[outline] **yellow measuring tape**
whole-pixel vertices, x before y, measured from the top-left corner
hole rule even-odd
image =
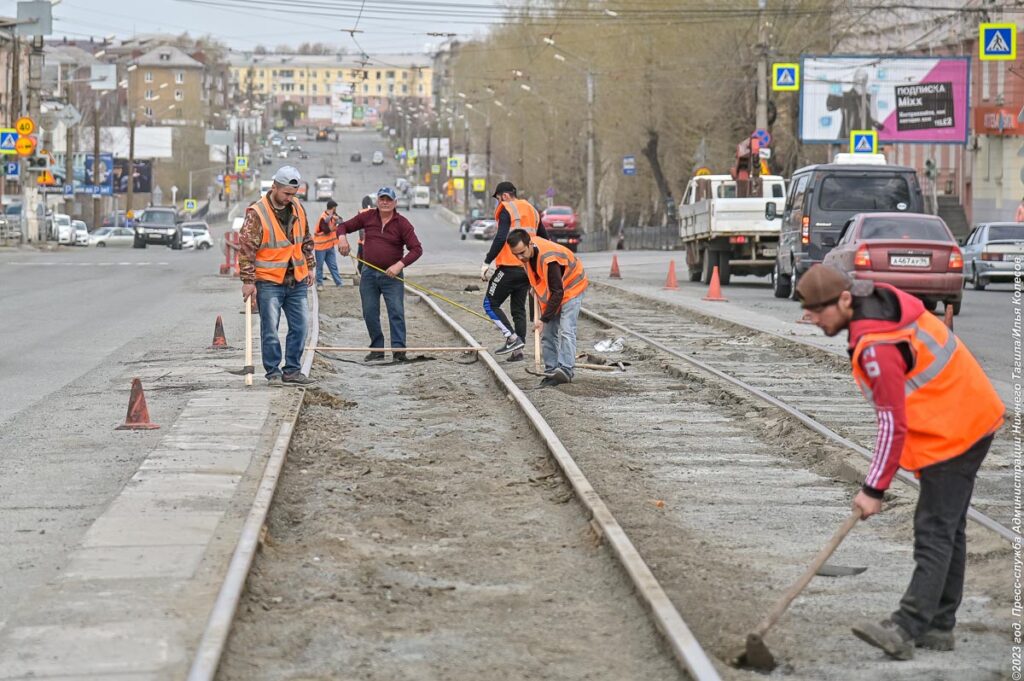
[[[493,323],[492,319],[438,293],[404,278],[402,280],[406,285],[430,296],[435,297],[456,307],[488,322]],[[387,274],[386,271],[353,255],[349,256],[355,261],[382,273]]]

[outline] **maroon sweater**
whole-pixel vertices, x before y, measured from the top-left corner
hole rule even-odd
[[[364,229],[363,260],[381,269],[386,269],[400,260],[407,267],[422,256],[422,247],[411,223],[396,211],[386,226],[382,226],[379,208],[362,212],[351,219],[343,222],[337,226],[337,234],[342,239],[348,233]]]

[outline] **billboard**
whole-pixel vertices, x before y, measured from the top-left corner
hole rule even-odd
[[[127,158],[114,158],[113,175],[114,193],[127,193],[129,178],[133,181],[133,193],[151,193],[152,177],[152,161],[148,159],[137,159],[133,160],[134,168],[133,174],[128,171],[129,164]]]
[[[332,109],[330,105],[324,104],[312,104],[309,105],[306,118],[310,120],[323,121],[329,121],[332,117]]]
[[[802,86],[800,94],[800,139],[807,143],[831,143],[848,145],[851,130],[877,130],[879,143],[941,143],[962,144],[967,143],[970,125],[969,96],[970,61],[969,57],[899,57],[849,56],[833,57],[803,56],[801,60]]]

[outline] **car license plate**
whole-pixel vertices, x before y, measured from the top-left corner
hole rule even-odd
[[[561,221],[556,221],[552,223],[554,227],[564,227],[565,223]]]
[[[890,256],[890,266],[907,267],[930,267],[930,256]]]
[[[764,257],[776,257],[776,249],[772,248],[765,248],[761,250]]]
[[[1016,258],[1023,257],[1022,254],[1005,253],[1003,256],[1003,261],[1014,261]]]

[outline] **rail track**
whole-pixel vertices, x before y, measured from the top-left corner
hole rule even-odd
[[[873,440],[871,412],[838,387],[849,376],[773,339],[682,314],[657,302],[595,286],[586,302],[588,320],[580,320],[580,349],[590,347],[614,326],[634,338],[617,358],[631,362],[627,372],[601,373],[580,371],[571,385],[541,390],[522,364],[505,364],[482,352],[480,364],[457,367],[458,362],[397,366],[389,372],[412,373],[429,388],[414,401],[428,411],[458,398],[463,389],[450,372],[479,374],[486,368],[499,390],[513,401],[556,464],[591,526],[620,565],[677,664],[692,678],[757,678],[752,673],[730,666],[747,633],[846,515],[859,472],[851,444]],[[883,515],[857,527],[833,560],[870,567],[862,576],[815,581],[766,639],[783,663],[778,673],[786,678],[839,679],[869,675],[892,678],[893,664],[851,637],[848,625],[865,617],[882,617],[897,602],[911,567],[910,522],[914,494],[897,492]],[[930,653],[900,667],[898,679],[1000,678],[1006,666],[998,653],[1008,645],[1009,618],[992,605],[1009,588],[1005,542],[987,534],[971,540],[971,578],[961,615],[962,638],[955,657]],[[267,618],[252,604],[265,604],[268,586],[258,578],[250,587],[248,611],[240,615],[242,633],[230,645],[225,679],[254,678],[242,659],[268,645],[259,632]],[[448,324],[450,333],[472,346],[492,330],[465,312],[442,313],[430,300],[411,301],[406,310],[413,324]],[[300,619],[323,613],[322,594],[313,594],[291,602],[289,612]],[[438,278],[430,286],[475,305],[477,296],[459,293],[466,281]],[[457,579],[458,567],[449,565],[456,573],[443,597],[456,600],[472,589]],[[332,578],[345,580],[347,553],[323,549],[337,559]],[[581,620],[542,636],[573,636],[568,630],[601,625]],[[590,574],[579,574],[562,588],[588,588]],[[280,537],[290,526],[272,517],[269,534]],[[334,342],[344,326],[333,322],[321,335]],[[773,357],[764,372],[750,367],[761,355]],[[386,378],[367,387],[393,389],[398,383]],[[415,438],[404,417],[394,427]],[[274,574],[274,566],[259,564],[260,577]],[[317,458],[305,453],[300,465],[312,468]],[[330,382],[325,392],[344,390],[344,383]],[[319,493],[306,484],[297,498]],[[411,475],[415,453],[400,474]],[[601,581],[598,585],[621,598],[622,594]],[[473,434],[463,433],[467,446],[475,446]],[[370,672],[350,678],[386,678]],[[689,356],[706,361],[707,368],[690,362]],[[381,456],[372,446],[362,456]],[[537,540],[524,529],[523,542]],[[437,436],[433,425],[422,436]],[[500,494],[493,505],[506,505]]]

